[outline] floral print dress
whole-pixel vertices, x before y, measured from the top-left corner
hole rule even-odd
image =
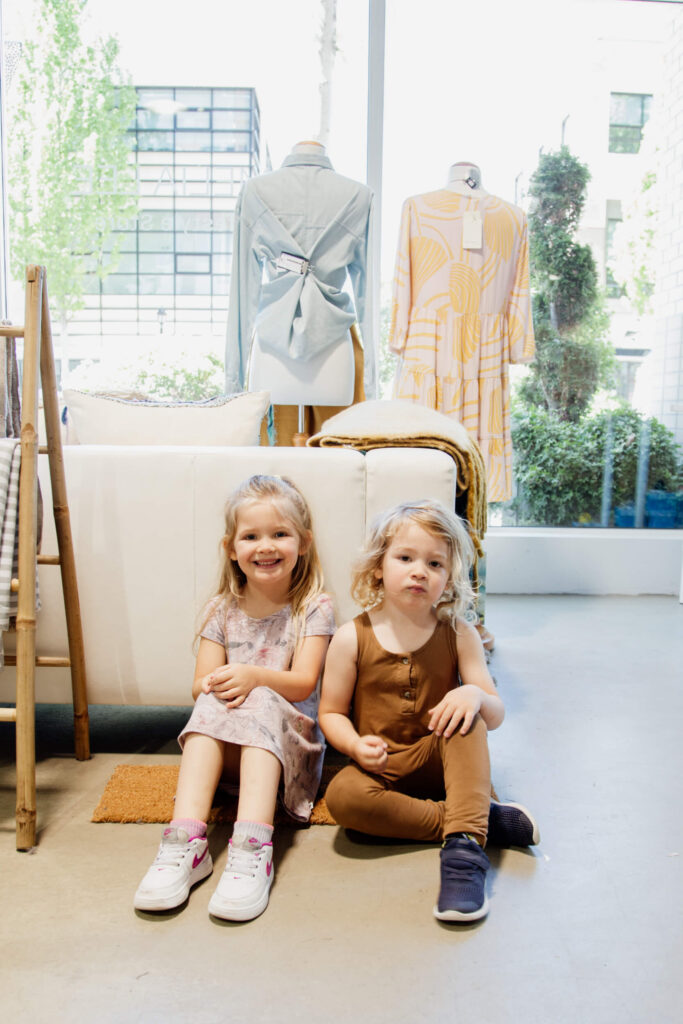
[[[292,703],[268,687],[256,686],[239,707],[230,709],[214,694],[199,694],[191,716],[179,737],[181,748],[188,733],[200,733],[224,742],[266,749],[279,758],[283,769],[283,801],[286,809],[297,820],[308,821],[319,786],[325,742],[316,721],[321,687],[319,680],[313,693],[305,701]],[[215,605],[200,635],[225,647],[228,663],[248,664],[283,671],[290,669],[294,649],[294,625],[290,605],[264,618],[256,619],[248,617],[232,599],[221,599]],[[331,636],[335,630],[334,613],[330,597],[321,593],[307,609],[303,636]]]

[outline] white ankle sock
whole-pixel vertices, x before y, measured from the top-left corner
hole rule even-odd
[[[243,842],[251,839],[256,840],[259,846],[272,841],[274,826],[264,823],[256,822],[245,820],[235,822],[232,838],[236,845],[242,845]]]

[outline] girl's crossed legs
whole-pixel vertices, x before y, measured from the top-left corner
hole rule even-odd
[[[388,768],[380,775],[370,774],[354,764],[345,767],[330,783],[326,792],[326,801],[332,815],[340,825],[373,835],[440,843],[448,834],[464,832],[473,835],[481,846],[486,842],[491,791],[487,731],[484,721],[478,716],[466,736],[457,733],[448,739],[429,734],[408,749],[389,756]]]

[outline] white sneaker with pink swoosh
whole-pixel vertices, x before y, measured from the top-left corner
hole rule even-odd
[[[159,911],[172,909],[182,904],[188,897],[191,887],[211,874],[213,866],[206,837],[190,837],[186,830],[166,827],[156,858],[139,885],[134,898],[134,908],[146,911]]]
[[[228,850],[227,864],[209,904],[209,913],[216,917],[228,920],[243,921],[250,920],[260,915],[267,908],[270,888],[274,879],[273,858],[273,847],[271,842],[261,844],[253,838],[241,838],[237,842],[231,838]]]

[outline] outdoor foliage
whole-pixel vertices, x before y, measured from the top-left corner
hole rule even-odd
[[[141,368],[134,379],[133,384],[136,390],[159,401],[200,401],[216,396],[222,392],[224,380],[224,362],[213,354],[208,354],[193,367],[180,363],[150,362],[150,369]]]
[[[557,152],[542,155],[528,189],[532,200],[529,216],[531,281],[537,356],[521,389],[521,398],[527,405],[551,411],[562,420],[577,421],[589,405],[596,390],[609,384],[613,370],[613,356],[607,337],[609,322],[603,299],[598,290],[596,267],[590,247],[577,242],[574,237],[584,205],[587,184],[590,177],[588,169],[564,146]]]
[[[644,418],[635,410],[625,405],[615,410],[585,416],[578,422],[563,420],[544,409],[516,408],[513,426],[513,446],[518,456],[516,463],[517,496],[513,503],[522,524],[565,526],[600,522],[605,461],[611,459],[607,441],[611,420],[612,507],[617,507],[635,499],[639,450]],[[646,488],[674,491],[683,485],[680,466],[680,451],[670,430],[653,418],[650,422],[650,454]]]
[[[589,172],[564,146],[559,152],[542,155],[531,184],[530,253],[537,355],[528,375],[520,382],[513,405],[512,433],[517,493],[510,505],[520,524],[562,526],[602,522],[604,491],[611,511],[636,499],[639,453],[646,423],[649,430],[649,458],[645,490],[675,491],[683,486],[681,452],[671,432],[655,418],[648,421],[628,405],[613,410],[591,413],[597,392],[611,386],[615,359],[608,339],[609,317],[605,301],[599,291],[593,257],[588,247],[579,244],[573,239],[582,212]]]
[[[110,361],[99,362],[85,361],[70,373],[66,386],[94,393],[112,393],[142,400],[173,401],[201,401],[223,393],[224,379],[224,367],[222,359],[210,352],[175,350],[165,356],[156,351],[143,352],[134,360],[124,365],[113,365]]]
[[[614,239],[614,257],[611,263],[611,270],[615,279],[623,287],[631,305],[639,315],[653,314],[653,298],[655,286],[656,240],[658,228],[658,201],[655,172],[649,169],[641,179],[640,190],[626,211],[624,219],[617,227]]]
[[[87,0],[40,0],[34,39],[24,45],[16,83],[11,93],[9,164],[9,201],[11,217],[11,261],[13,277],[22,282],[26,263],[39,263],[47,266],[49,293],[54,317],[64,332],[70,319],[83,305],[85,274],[90,271],[102,279],[117,267],[119,253],[105,245],[118,219],[136,214],[138,189],[129,167],[129,142],[126,134],[135,112],[135,91],[118,73],[118,43],[112,38],[87,46],[80,36]]]

